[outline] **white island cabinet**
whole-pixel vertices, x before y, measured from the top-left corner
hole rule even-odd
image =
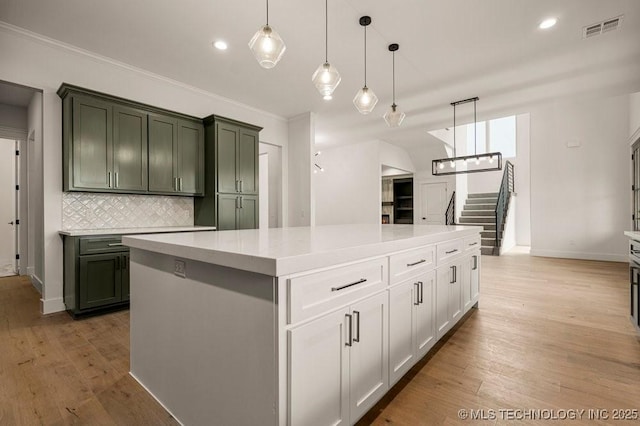
[[[389,225],[342,225],[334,226],[133,236],[125,236],[122,241],[131,248],[131,373],[177,420],[186,425],[350,425],[362,417],[435,343],[479,297],[479,254],[468,245],[479,239],[480,228],[467,226]]]

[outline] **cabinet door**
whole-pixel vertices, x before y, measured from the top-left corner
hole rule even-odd
[[[98,255],[80,256],[79,267],[79,305],[81,309],[87,309],[116,303],[121,301],[121,253],[115,254],[104,254]]]
[[[175,168],[177,153],[177,146],[178,126],[176,118],[154,114],[149,114],[149,138],[148,142],[149,156],[149,191],[167,193],[174,193],[177,189],[177,172]]]
[[[462,316],[463,315],[462,294],[462,283],[463,279],[462,274],[462,262],[458,262],[453,265],[454,281],[449,288],[449,312],[452,323],[451,326],[455,325]]]
[[[137,191],[143,192],[148,190],[147,178],[148,174],[147,135],[147,114],[143,111],[121,106],[113,106],[113,148],[114,162],[112,187],[118,190]]]
[[[239,191],[238,183],[237,168],[238,156],[237,148],[239,136],[239,127],[222,122],[216,124],[216,153],[217,175],[217,192],[222,193],[235,193]]]
[[[353,335],[353,344],[350,349],[349,359],[350,377],[350,422],[353,423],[368,411],[387,391],[389,386],[388,363],[388,293],[384,292],[351,306],[351,312],[353,319],[352,331]]]
[[[239,203],[239,197],[231,194],[218,194],[217,209],[218,209],[217,222],[217,230],[221,231],[224,230],[233,230],[237,229],[237,219]]]
[[[201,123],[180,120],[178,126],[177,174],[178,180],[178,190],[183,193],[190,194],[204,194],[204,129]]]
[[[471,267],[471,295],[472,305],[478,301],[480,288],[479,289],[480,283],[481,259],[481,255],[480,251],[478,251],[472,255],[472,259],[475,263]]]
[[[436,271],[436,326],[437,338],[439,339],[450,329],[451,325],[450,305],[449,302],[450,288],[453,284],[453,270],[451,266],[444,266],[438,268]]]
[[[290,368],[288,377],[289,391],[288,416],[290,425],[349,425],[349,407],[348,358],[349,352],[347,327],[350,325],[347,316],[348,310],[343,309],[289,331],[288,335]]]
[[[238,151],[238,170],[239,188],[241,193],[258,194],[258,181],[259,177],[258,166],[258,133],[254,131],[244,129],[240,129]]]
[[[73,131],[73,149],[72,153],[73,163],[73,189],[110,189],[110,175],[112,168],[113,153],[112,136],[112,109],[111,104],[90,97],[74,96],[73,101],[72,125]]]
[[[240,197],[238,213],[238,229],[257,229],[259,226],[259,219],[258,196],[246,196],[242,195]]]
[[[435,271],[431,271],[420,276],[419,286],[420,292],[419,299],[420,303],[414,306],[415,310],[416,338],[416,354],[418,359],[423,357],[435,343],[436,339],[435,314],[436,310],[435,304],[436,284]]]
[[[407,372],[416,361],[415,352],[415,340],[414,307],[419,303],[418,296],[418,284],[417,280],[410,279],[402,284],[397,285],[389,290],[389,339],[390,343],[389,360],[389,366],[390,386],[398,380]]]
[[[474,262],[473,258],[470,256],[464,259],[462,263],[462,273],[461,286],[463,310],[466,312],[469,310],[472,304],[471,301],[471,280],[472,270]]]

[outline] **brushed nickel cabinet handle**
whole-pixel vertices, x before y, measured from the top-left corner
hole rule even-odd
[[[112,186],[112,179],[111,172],[108,172],[108,188],[111,188]]]
[[[179,179],[178,177],[179,187],[179,191],[183,191],[183,180],[181,176]]]
[[[419,286],[419,304],[422,304],[423,302],[423,282],[420,281],[418,282]]]
[[[406,265],[407,267],[411,267],[419,264],[427,262],[426,261],[426,259],[422,259],[418,261],[413,263],[407,263]]]
[[[350,287],[363,283],[367,281],[368,280],[363,278],[355,282],[341,286],[337,287],[333,287],[332,286],[331,291],[339,291],[344,289]]]
[[[358,337],[354,337],[353,340],[355,342],[360,342],[360,312],[358,311],[353,311],[353,315],[355,319],[356,325],[356,331],[355,335]]]
[[[419,282],[413,283],[416,290],[416,297],[414,303],[416,306],[420,304],[420,289]]]
[[[473,256],[474,263],[473,270],[477,270],[478,268],[478,256],[476,255]]]
[[[118,188],[119,188],[119,174],[117,171],[115,174],[115,187]]]
[[[450,254],[454,253],[458,251],[458,249],[453,249],[455,250],[447,251],[446,250],[445,254]]]
[[[347,346],[352,346],[353,339],[352,330],[353,322],[352,315],[348,314],[345,314],[346,317],[348,321],[347,331],[348,333],[348,338],[346,343],[344,344]]]
[[[108,243],[108,247],[123,246],[123,243]]]

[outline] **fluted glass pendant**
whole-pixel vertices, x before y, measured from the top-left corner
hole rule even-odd
[[[370,89],[365,86],[359,90],[353,100],[355,106],[361,114],[369,114],[374,108],[378,101],[378,99],[374,92]]]
[[[392,104],[387,112],[383,115],[385,121],[389,127],[399,127],[404,119],[406,114],[400,110],[396,104]]]
[[[319,92],[323,96],[326,101],[332,98],[332,94],[341,81],[341,77],[336,68],[327,62],[326,62],[317,68],[312,77],[312,81]]]
[[[269,69],[275,67],[283,55],[286,49],[286,47],[282,39],[276,31],[267,24],[260,28],[249,42],[249,46],[256,59],[263,68]]]

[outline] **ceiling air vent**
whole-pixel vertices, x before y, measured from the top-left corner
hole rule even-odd
[[[608,32],[619,29],[622,23],[623,14],[620,16],[590,25],[583,28],[583,37],[584,39],[592,37]]]

